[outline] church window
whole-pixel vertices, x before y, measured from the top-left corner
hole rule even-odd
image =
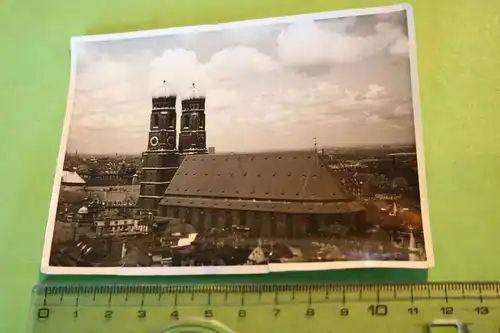
[[[189,115],[183,115],[182,118],[182,128],[185,129],[189,128]]]
[[[189,128],[194,129],[196,129],[198,126],[198,122],[199,122],[198,118],[199,118],[197,113],[192,113],[190,117],[190,121]]]
[[[152,122],[152,126],[154,127],[158,127],[159,125],[159,115],[157,114],[153,114],[152,119],[153,117]]]
[[[245,211],[239,211],[239,215],[240,225],[245,226],[246,226],[247,222],[246,219],[246,215]]]
[[[172,217],[175,218],[179,218],[179,208],[177,207],[172,207]]]
[[[208,214],[209,225],[211,229],[217,225],[217,221],[216,210],[211,210]]]
[[[225,215],[225,228],[229,230],[230,230],[233,224],[233,217],[232,213],[228,211]]]
[[[167,118],[168,124],[167,126],[171,128],[174,128],[175,126],[175,118],[173,113],[171,112],[169,112]]]
[[[308,222],[306,225],[306,231],[309,236],[318,234],[317,233],[319,228],[319,223],[318,218],[316,215],[312,214],[308,216]]]
[[[205,116],[203,115],[202,114],[199,118],[199,128],[203,129],[205,126]]]

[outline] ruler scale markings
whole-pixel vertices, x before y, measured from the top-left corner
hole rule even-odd
[[[168,314],[178,310],[176,317],[170,316],[170,320],[175,319],[182,321],[184,317],[189,316],[211,319],[226,323],[233,323],[235,331],[242,333],[248,333],[244,326],[239,327],[229,316],[240,318],[237,322],[245,322],[251,326],[252,320],[261,321],[267,311],[274,320],[270,321],[271,331],[283,328],[285,330],[299,329],[302,319],[298,319],[298,326],[286,326],[290,318],[308,318],[318,323],[320,332],[327,319],[338,316],[339,321],[335,321],[341,330],[356,333],[370,329],[380,332],[382,325],[409,325],[406,333],[417,333],[416,327],[437,318],[442,314],[448,314],[447,318],[460,318],[462,323],[467,326],[474,325],[474,332],[500,331],[500,301],[498,283],[432,283],[434,284],[370,285],[319,285],[257,286],[253,285],[233,286],[50,286],[42,286],[34,290],[33,306],[44,304],[42,308],[38,308],[38,320],[33,333],[50,333],[65,325],[72,325],[71,333],[84,333],[103,330],[105,321],[110,329],[120,330],[122,316],[129,316],[132,320],[128,329],[137,332],[146,331],[146,325],[163,325],[169,320],[164,317],[165,312],[155,305],[153,309],[143,309],[148,295],[158,294],[159,300],[164,290],[173,296],[174,300],[179,293],[188,295],[195,292],[208,297],[210,308],[203,307],[203,302],[185,303],[183,298],[168,303],[166,310]],[[277,309],[280,291],[291,292],[293,298],[286,297],[284,303]],[[451,313],[444,313],[438,300],[446,300],[445,312],[451,309]],[[248,291],[259,293],[259,301],[252,296],[247,295]],[[212,292],[225,293],[221,297],[211,298]],[[107,320],[79,320],[79,318],[103,318]],[[83,294],[88,295],[87,301],[78,301]],[[419,299],[418,308],[409,305]],[[52,312],[55,307],[70,310]],[[369,318],[379,318],[373,324]],[[354,325],[352,329],[342,325]],[[142,294],[136,297],[129,293]],[[136,308],[140,300],[141,308]],[[147,320],[139,320],[147,315]],[[366,311],[369,306],[373,310]],[[317,316],[322,313],[329,315]],[[421,290],[420,295],[415,292]],[[37,315],[35,307],[35,320]]]
[[[48,289],[46,288],[44,293],[43,306],[44,307],[46,307],[47,301],[47,297]]]
[[[78,290],[77,290],[75,303],[75,307],[73,312],[73,316],[75,319],[78,318],[79,302],[80,295],[80,291]]]

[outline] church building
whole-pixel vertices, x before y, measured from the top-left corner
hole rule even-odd
[[[213,228],[229,230],[235,226],[248,228],[251,237],[265,237],[296,238],[313,236],[330,227],[340,224],[355,228],[365,221],[364,208],[342,185],[338,176],[327,165],[317,150],[304,151],[223,154],[208,154],[206,144],[205,113],[205,97],[201,96],[193,86],[190,94],[180,102],[182,108],[178,146],[176,146],[176,96],[169,95],[164,89],[154,96],[148,147],[144,154],[144,164],[142,174],[139,204],[141,208],[156,215],[175,218],[193,226],[201,235],[208,234]]]
[[[249,228],[251,237],[265,237],[296,238],[316,235],[334,225],[339,224],[348,225],[354,228],[364,220],[364,208],[344,189],[339,180],[322,160],[320,155],[314,151],[300,151],[298,152],[283,152],[243,154],[192,155],[184,159],[160,203],[160,215],[176,217],[194,226],[201,235],[206,234],[213,228],[231,230],[232,226],[243,226]]]
[[[157,214],[159,203],[184,157],[190,154],[207,154],[205,123],[205,98],[199,95],[194,83],[188,95],[181,100],[181,116],[179,138],[177,146],[177,96],[169,92],[166,81],[153,94],[147,150],[143,152],[143,163],[140,184],[140,191],[138,205],[142,211]]]

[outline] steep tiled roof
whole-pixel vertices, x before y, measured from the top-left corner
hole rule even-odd
[[[85,180],[84,180],[76,173],[77,172],[64,170],[62,174],[62,183],[64,184],[68,184],[81,185],[85,184]]]
[[[328,202],[338,202],[353,201],[352,197],[343,187],[335,173],[327,167],[316,152],[310,151],[300,152],[282,152],[247,154],[207,155],[196,155],[186,156],[165,193],[166,199],[170,197],[213,198],[240,199],[246,200]]]

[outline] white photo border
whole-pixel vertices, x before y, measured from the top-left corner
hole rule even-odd
[[[209,25],[201,25],[122,33],[75,37],[71,38],[71,71],[66,110],[51,199],[41,264],[41,272],[50,275],[111,275],[134,276],[168,276],[191,275],[221,275],[260,274],[274,272],[297,271],[311,271],[366,268],[390,268],[423,269],[431,268],[435,265],[428,205],[425,161],[417,62],[414,16],[412,6],[407,4],[396,5],[315,13],[241,21]],[[81,43],[143,38],[207,31],[216,31],[236,28],[290,23],[302,20],[315,20],[391,13],[389,12],[406,11],[407,20],[412,93],[414,120],[422,219],[426,258],[426,261],[342,261],[303,263],[281,263],[264,265],[232,266],[168,267],[56,267],[49,264],[54,233],[60,186],[60,180],[62,175],[70,126],[71,116],[74,101],[76,74],[76,54],[75,50]]]

